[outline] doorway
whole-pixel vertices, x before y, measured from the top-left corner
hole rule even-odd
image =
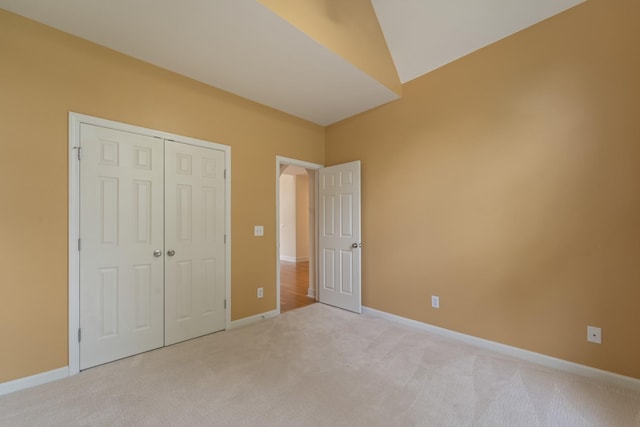
[[[279,232],[280,236],[280,311],[285,312],[315,303],[314,292],[309,292],[309,200],[309,175],[305,169],[297,166],[286,165],[280,177],[280,198],[279,202],[280,214]]]
[[[361,314],[361,250],[362,246],[361,233],[361,190],[360,177],[361,163],[357,160],[328,167],[298,160],[276,156],[276,229],[280,230],[281,221],[280,200],[281,187],[279,178],[290,165],[305,169],[308,175],[309,249],[308,286],[307,295],[314,300]],[[281,262],[280,257],[281,237],[278,231],[276,239],[277,293],[277,312],[281,314]]]
[[[316,209],[317,170],[322,166],[292,159],[277,156],[277,205],[277,297],[278,311],[281,313],[312,304],[317,301],[317,269],[316,244],[317,240]]]

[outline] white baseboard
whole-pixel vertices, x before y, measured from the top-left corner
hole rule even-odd
[[[266,319],[278,316],[281,313],[277,310],[272,310],[272,311],[259,314],[241,319],[236,320],[231,322],[228,329],[229,330],[249,325]]]
[[[307,296],[311,298],[316,298],[316,295],[315,288],[308,288],[308,291]]]
[[[298,262],[308,262],[310,258],[306,257],[301,257],[295,258],[297,257],[284,256],[280,256],[280,260],[282,261],[289,262],[297,263]]]
[[[500,353],[544,366],[550,368],[604,382],[636,391],[640,391],[640,380],[614,373],[541,354],[461,333],[399,316],[363,306],[362,313],[381,318],[429,332],[452,339],[464,342],[471,345]]]
[[[66,367],[61,368],[26,377],[2,383],[0,383],[0,396],[25,389],[40,385],[64,378],[69,377],[69,368]]]

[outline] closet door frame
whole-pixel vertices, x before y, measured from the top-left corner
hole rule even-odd
[[[80,316],[80,265],[78,248],[80,235],[80,167],[79,163],[80,127],[82,123],[150,136],[157,138],[159,143],[166,139],[198,146],[220,150],[224,152],[226,177],[225,184],[225,234],[226,238],[225,253],[225,286],[226,314],[225,329],[229,328],[230,323],[231,303],[230,279],[231,263],[231,147],[217,143],[118,122],[73,112],[69,112],[68,178],[68,316],[69,334],[68,339],[69,351],[68,370],[70,375],[74,375],[80,372],[80,351],[79,338]]]

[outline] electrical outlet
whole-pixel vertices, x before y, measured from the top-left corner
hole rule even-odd
[[[602,338],[601,328],[592,326],[587,326],[587,341],[598,344],[601,344]]]
[[[257,288],[257,298],[263,298],[263,288]]]
[[[259,237],[264,236],[264,226],[260,225],[256,225],[255,227],[254,225],[254,236],[258,236]]]
[[[431,302],[432,308],[440,308],[439,301],[439,297],[437,296],[431,296]]]

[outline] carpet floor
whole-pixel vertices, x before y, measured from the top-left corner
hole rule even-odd
[[[371,316],[354,314],[320,304],[314,304],[250,326],[214,334],[90,369],[72,377],[0,397],[0,426],[611,426],[640,426],[640,393],[553,370]]]

